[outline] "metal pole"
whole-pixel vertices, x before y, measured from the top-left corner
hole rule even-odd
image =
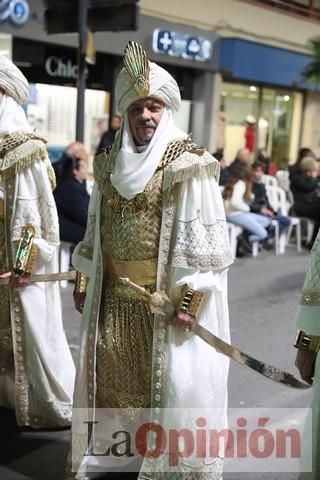
[[[256,133],[255,140],[255,145],[254,156],[255,160],[257,160],[259,151],[258,144],[259,146],[259,120],[262,114],[263,91],[263,87],[259,85],[258,90],[258,100],[257,111],[255,129],[255,135]]]
[[[77,102],[76,125],[76,140],[84,143],[84,122],[85,114],[84,110],[86,81],[86,63],[85,59],[86,55],[87,26],[88,10],[88,0],[78,0],[78,25],[79,37],[78,60]]]

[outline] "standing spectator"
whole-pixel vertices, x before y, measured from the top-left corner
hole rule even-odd
[[[87,177],[87,166],[84,160],[64,154],[61,160],[61,174],[59,182],[54,192],[54,196],[56,203],[58,212],[60,231],[60,240],[75,244],[79,242],[83,239],[86,228],[89,200],[89,195],[86,190],[85,181]]]
[[[105,148],[111,146],[113,143],[115,139],[116,132],[120,129],[121,125],[121,116],[119,115],[113,115],[111,121],[109,130],[106,131],[102,136],[99,144],[97,148],[97,154],[101,153]]]
[[[250,211],[254,213],[266,216],[272,220],[276,220],[279,224],[279,232],[280,234],[287,230],[291,222],[289,217],[275,211],[273,209],[269,202],[265,185],[262,183],[261,179],[264,172],[264,168],[263,164],[259,162],[254,162],[251,168],[252,191],[254,198],[250,204]]]
[[[62,168],[65,155],[72,157],[76,157],[83,161],[87,166],[89,159],[89,155],[83,143],[78,141],[74,141],[67,146],[60,159],[56,162],[53,165],[57,183],[59,183],[62,172]]]
[[[249,167],[241,166],[236,169],[236,170],[228,179],[223,192],[223,196],[227,221],[240,226],[246,231],[245,238],[247,238],[251,244],[256,241],[264,241],[268,236],[267,228],[271,225],[271,220],[269,217],[250,212],[250,204],[253,198],[252,191],[251,172]]]
[[[256,120],[254,116],[250,115],[249,114],[246,118],[246,127],[244,137],[245,135],[245,148],[246,148],[251,152],[253,152],[255,148],[255,143],[256,135],[255,128]]]

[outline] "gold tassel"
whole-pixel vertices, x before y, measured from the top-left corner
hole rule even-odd
[[[220,165],[218,161],[212,159],[211,155],[206,152],[200,157],[188,152],[186,152],[175,162],[170,163],[165,171],[163,186],[163,190],[166,190],[176,183],[181,183],[193,178],[198,178],[213,177],[217,182],[219,181]],[[179,167],[180,161],[183,165]]]
[[[47,160],[47,153],[44,144],[43,147],[39,147],[36,149],[32,148],[32,152],[25,155],[17,161],[10,166],[11,167],[6,168],[0,172],[0,181],[5,182],[16,176],[17,173],[19,173],[29,167],[33,163],[38,160]]]

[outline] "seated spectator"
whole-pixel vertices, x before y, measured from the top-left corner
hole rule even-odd
[[[249,149],[247,148],[241,148],[238,152],[236,157],[234,161],[226,168],[223,178],[223,181],[220,182],[220,185],[225,185],[230,175],[232,175],[237,168],[241,166],[249,166],[251,158],[251,154]]]
[[[85,161],[78,158],[64,154],[61,160],[61,166],[60,179],[54,192],[54,196],[58,212],[60,231],[60,240],[75,244],[79,242],[83,239],[86,228],[89,200],[89,195],[86,189],[85,181],[87,177],[87,165]]]
[[[224,157],[224,154],[223,149],[218,149],[215,153],[211,154],[219,161],[220,166],[220,170],[219,185],[224,185],[226,179],[227,169]]]
[[[309,148],[304,147],[299,149],[298,156],[296,162],[292,165],[289,166],[289,174],[290,180],[295,174],[300,173],[300,164],[303,159],[307,157],[311,157],[315,159],[315,155],[313,151]]]
[[[309,218],[315,221],[315,225],[312,238],[309,247],[311,247],[315,239],[319,229],[320,219],[320,191],[318,181],[318,164],[314,157],[310,156],[302,159],[299,165],[299,170],[290,179],[290,186],[294,199],[294,203],[293,207],[294,211],[297,216]]]
[[[291,222],[289,217],[281,214],[273,210],[273,209],[269,202],[265,185],[263,184],[261,180],[264,173],[264,165],[259,162],[254,162],[251,168],[252,191],[254,198],[250,204],[250,211],[254,213],[266,216],[272,220],[276,220],[279,224],[279,232],[280,234],[287,230]]]
[[[249,245],[256,241],[262,241],[268,238],[268,233],[267,229],[272,223],[270,217],[250,212],[250,204],[253,198],[252,192],[251,171],[249,167],[244,166],[240,166],[229,176],[222,195],[224,200],[225,209],[227,221],[240,226],[245,230],[245,234],[238,239],[244,250],[247,250],[246,241],[249,241]]]

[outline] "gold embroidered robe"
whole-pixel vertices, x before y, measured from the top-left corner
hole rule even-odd
[[[135,349],[136,339],[130,337],[133,325],[125,306],[129,300],[131,308],[136,301],[129,292],[121,293],[116,284],[108,288],[106,282],[106,269],[108,256],[112,258],[116,272],[120,273],[124,262],[149,261],[156,257],[156,290],[170,291],[171,269],[178,268],[192,270],[219,272],[229,266],[232,262],[221,195],[216,181],[219,171],[218,162],[206,152],[182,140],[169,143],[163,159],[159,159],[160,169],[150,181],[155,187],[152,193],[145,191],[130,201],[121,198],[114,190],[109,180],[117,150],[116,143],[109,154],[101,153],[95,160],[95,183],[90,202],[87,231],[83,241],[78,244],[73,255],[73,263],[76,268],[90,277],[82,320],[81,351],[79,359],[75,389],[72,443],[73,447],[73,469],[79,469],[79,479],[86,468],[83,456],[87,449],[88,432],[84,428],[80,412],[82,408],[89,413],[89,422],[94,420],[93,406],[123,405],[144,406],[151,404],[155,417],[160,414],[160,409],[171,403],[168,394],[168,374],[174,358],[170,350],[170,335],[169,319],[153,315],[153,325],[148,325],[152,317],[147,306],[139,305],[134,311],[134,319],[140,308],[142,330],[138,332],[138,342],[147,342]],[[105,382],[103,365],[107,365],[107,359],[111,361],[126,356],[120,345],[115,348],[112,339],[124,338],[124,344],[129,347],[130,373],[145,359],[150,357],[150,338],[153,331],[152,366],[144,370],[145,381],[131,389],[125,378],[125,389],[116,388],[109,373]],[[226,394],[227,362],[217,354],[224,366],[217,368],[223,378],[221,389]],[[215,330],[229,320],[216,317],[218,321],[214,331],[228,340],[228,326],[222,331]],[[145,231],[141,230],[146,201],[153,212],[147,213]],[[160,189],[157,181],[163,171]],[[152,239],[152,248],[147,247],[148,239]],[[150,372],[150,384],[147,393],[145,388],[149,382],[149,368]],[[153,474],[140,478],[157,478]],[[211,478],[220,478],[221,472],[217,477],[213,472]],[[118,319],[121,308],[124,317]],[[198,389],[198,404],[202,394]],[[196,349],[204,347],[196,342]],[[159,198],[152,205],[152,198]],[[114,332],[119,325],[121,332]],[[157,204],[161,215],[156,213]],[[131,356],[139,351],[137,358]],[[129,224],[121,222],[122,217]],[[207,200],[209,207],[204,206]],[[111,364],[106,371],[110,372]],[[223,303],[227,297],[223,295]]]

